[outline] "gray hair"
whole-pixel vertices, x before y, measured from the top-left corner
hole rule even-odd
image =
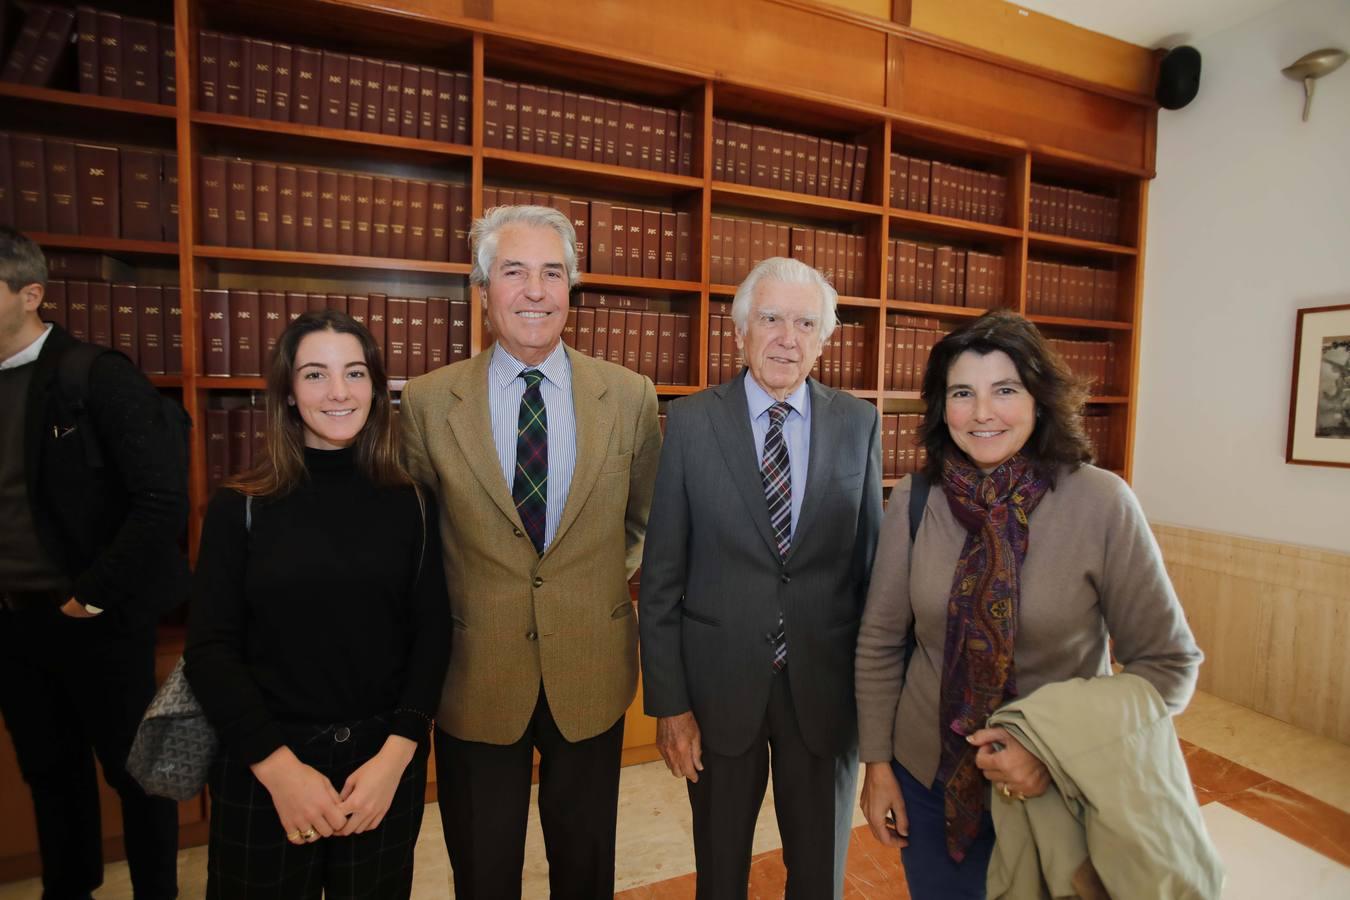
[[[507,226],[519,224],[553,229],[561,237],[570,290],[581,281],[576,249],[576,232],[569,218],[551,207],[528,205],[513,205],[493,207],[474,222],[470,231],[471,254],[473,265],[470,277],[470,284],[485,288],[489,285],[489,273],[495,260],[500,231]]]
[[[790,284],[816,285],[821,293],[821,318],[820,339],[823,344],[832,334],[837,324],[837,293],[820,272],[798,260],[782,257],[772,257],[763,260],[755,266],[738,287],[732,304],[731,313],[735,325],[742,334],[746,333],[754,292],[761,281],[767,280]]]
[[[44,255],[38,244],[20,232],[8,226],[0,225],[0,280],[4,281],[10,290],[16,293],[28,285],[36,283],[45,287],[48,279],[48,266]]]

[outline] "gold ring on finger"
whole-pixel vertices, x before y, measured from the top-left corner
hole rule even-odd
[[[300,836],[307,841],[315,839],[317,837],[317,833],[315,829],[311,827],[302,832]]]
[[[999,792],[1006,798],[1011,798],[1011,792],[1007,784],[1002,782],[998,784]]]
[[[287,840],[292,843],[296,843],[300,842],[302,838],[302,831],[298,829],[287,835]]]

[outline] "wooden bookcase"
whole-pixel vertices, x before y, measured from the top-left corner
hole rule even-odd
[[[176,270],[183,306],[183,375],[153,377],[154,384],[179,396],[196,424],[220,398],[262,389],[262,378],[209,378],[202,373],[201,324],[192,289],[254,286],[299,290],[436,294],[451,284],[471,298],[470,347],[473,354],[491,346],[477,299],[467,293],[468,264],[207,246],[200,242],[199,158],[204,154],[420,176],[448,171],[468,182],[473,216],[482,215],[484,187],[511,187],[660,206],[692,213],[696,278],[687,281],[584,274],[582,288],[609,289],[666,300],[692,316],[691,385],[657,387],[662,402],[707,387],[709,304],[730,299],[735,285],[710,282],[711,216],[723,213],[847,231],[865,238],[865,292],[840,298],[840,317],[863,326],[868,339],[867,383],[853,392],[886,413],[919,411],[918,392],[884,390],[886,358],[877,349],[891,313],[936,317],[948,327],[980,314],[983,309],[892,300],[886,296],[888,240],[903,237],[981,249],[1004,258],[1004,306],[1027,313],[1027,263],[1038,259],[1115,269],[1120,284],[1110,320],[1030,315],[1050,337],[1110,342],[1114,350],[1113,391],[1092,398],[1090,412],[1109,419],[1109,439],[1100,454],[1103,464],[1129,479],[1135,417],[1144,239],[1153,132],[1127,123],[1122,142],[1143,142],[1141,165],[972,128],[967,114],[946,122],[889,105],[721,75],[718,71],[612,52],[603,40],[586,47],[499,22],[427,13],[423,3],[368,4],[354,0],[241,0],[108,0],[103,7],[176,23],[177,105],[171,106],[86,95],[67,90],[0,84],[0,118],[10,131],[146,145],[177,152],[180,218],[177,242],[146,242],[48,234],[33,235],[45,248],[106,252],[145,269]],[[201,28],[470,72],[472,87],[471,140],[456,144],[225,115],[197,110],[197,35]],[[695,122],[691,175],[678,175],[484,147],[483,78],[515,79],[685,110]],[[844,139],[870,148],[862,201],[843,201],[713,179],[713,117]],[[996,225],[891,207],[890,153],[914,153],[1003,174],[1008,184],[1006,217]],[[1030,230],[1029,197],[1033,181],[1094,190],[1119,200],[1121,241],[1104,244]],[[0,881],[36,872],[36,855],[26,800],[6,741],[0,748],[0,814],[11,824],[0,844]],[[193,433],[189,542],[194,554],[207,497],[204,427]],[[640,715],[640,699],[629,715],[625,763],[654,758],[654,723]],[[203,801],[185,806],[183,843],[205,841]],[[168,630],[163,646],[166,661],[181,649],[181,630]],[[945,52],[938,41],[919,40],[914,61]],[[1049,78],[1048,103],[1073,88]],[[905,33],[893,28],[884,36],[888,54]],[[1010,80],[1028,79],[1024,66],[1009,64]],[[997,58],[979,58],[970,70],[999,65]],[[1138,98],[1108,97],[1106,102],[1140,105]]]

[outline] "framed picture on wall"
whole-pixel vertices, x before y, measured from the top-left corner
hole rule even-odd
[[[1350,467],[1350,304],[1344,305],[1299,309],[1295,342],[1286,459],[1287,463]]]

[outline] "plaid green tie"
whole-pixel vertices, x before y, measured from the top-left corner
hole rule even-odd
[[[520,373],[527,386],[520,404],[517,439],[517,459],[512,491],[512,497],[524,528],[540,554],[544,551],[547,521],[547,483],[548,467],[546,411],[540,388],[544,376],[538,369],[529,369]]]

